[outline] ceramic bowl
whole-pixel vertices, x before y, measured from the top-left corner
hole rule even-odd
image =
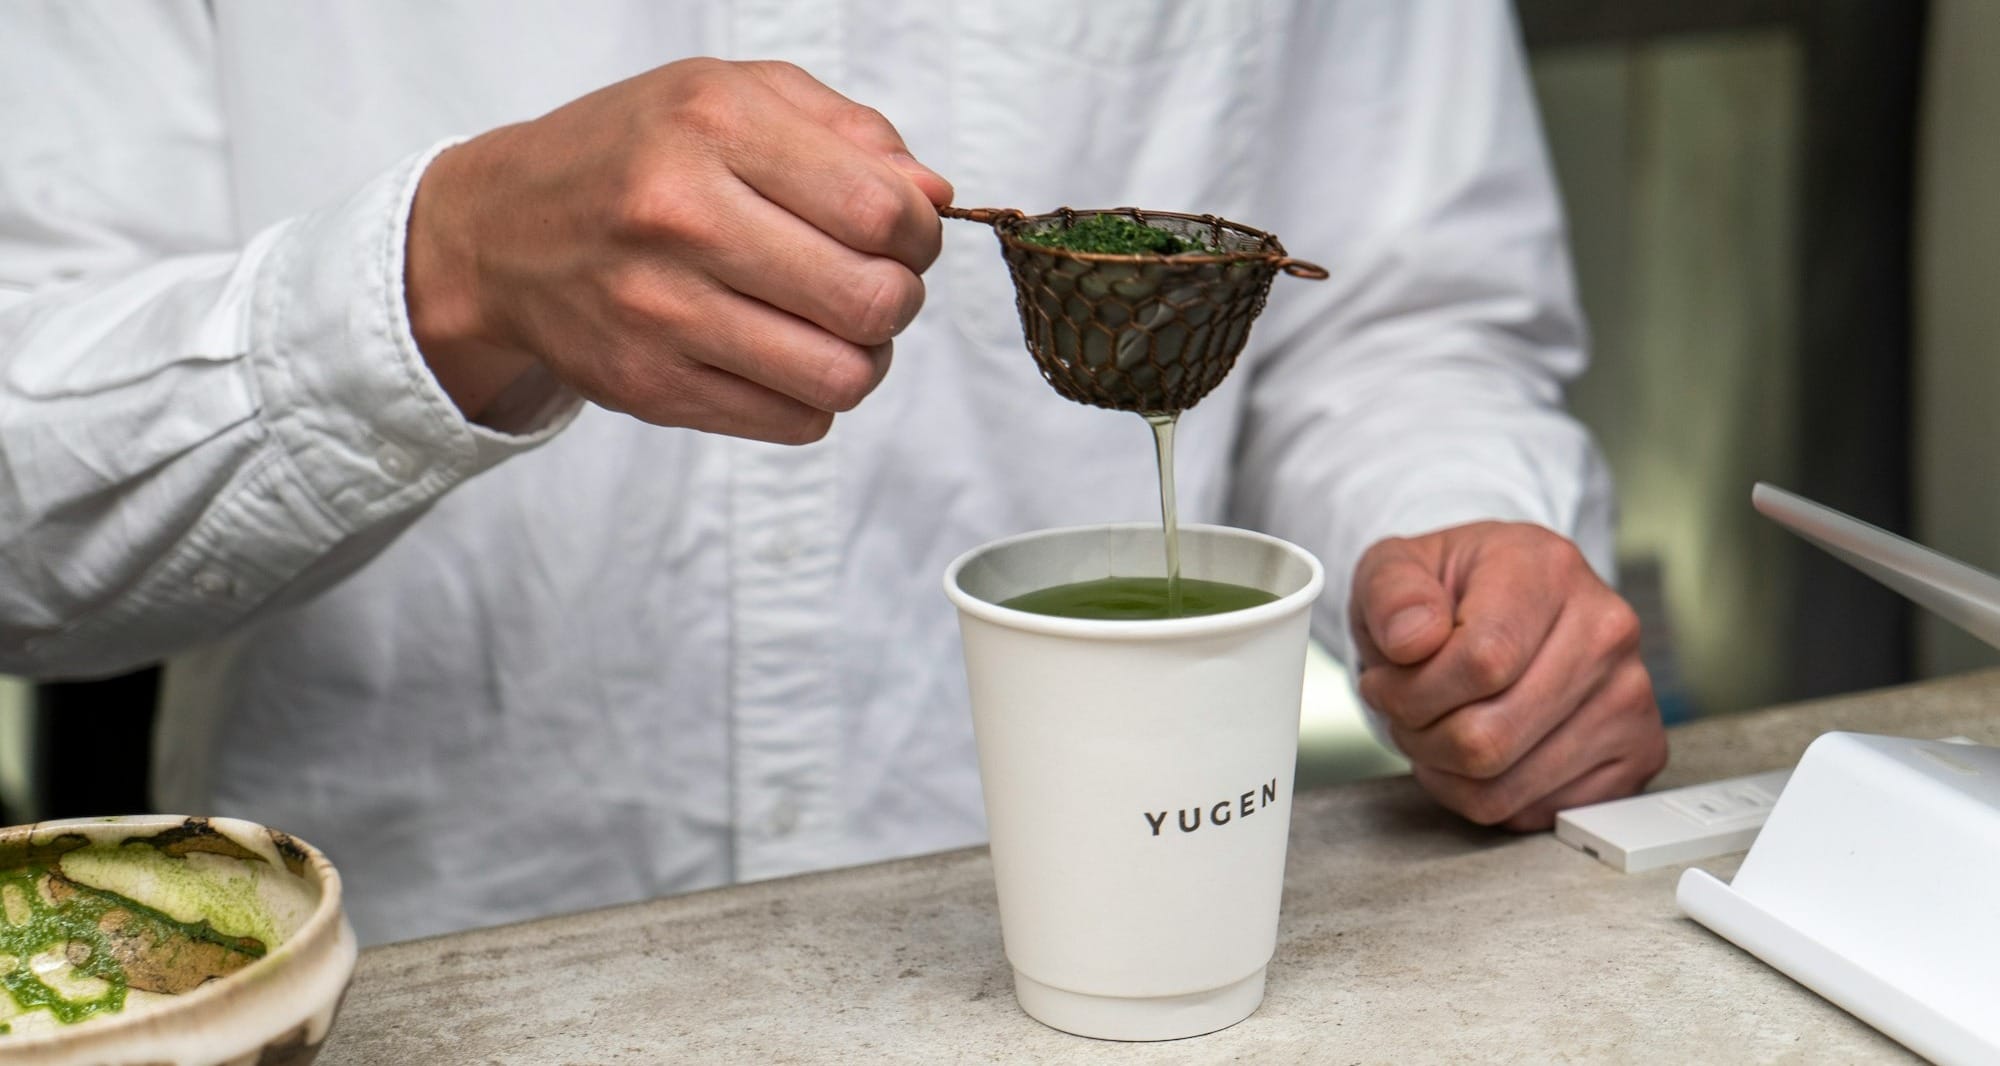
[[[357,943],[342,910],[340,876],[320,852],[285,833],[240,820],[159,815],[50,822],[0,829],[0,1059],[59,1066],[301,1066],[315,1059],[353,972]]]

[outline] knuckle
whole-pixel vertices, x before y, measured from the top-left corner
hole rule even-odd
[[[1636,787],[1642,787],[1654,777],[1665,769],[1670,759],[1670,747],[1663,729],[1651,732],[1644,758],[1640,761],[1641,775]]]
[[[1533,547],[1546,561],[1559,567],[1574,567],[1585,563],[1580,549],[1570,539],[1538,526],[1529,525],[1522,527],[1532,539]]]
[[[645,269],[636,267],[616,274],[606,283],[603,298],[607,305],[612,323],[628,338],[644,338],[653,343],[681,343],[693,332],[703,328],[706,319],[693,304],[696,298],[690,294],[678,294],[668,285]]]
[[[1633,761],[1635,778],[1628,787],[1629,791],[1636,792],[1666,767],[1669,757],[1668,745],[1663,734],[1649,737]]]
[[[1462,775],[1480,780],[1492,779],[1504,773],[1515,761],[1514,739],[1497,710],[1484,709],[1477,711],[1461,712],[1443,726],[1442,740],[1445,754],[1452,764],[1449,768]]]
[[[641,240],[669,239],[681,244],[701,243],[713,222],[713,215],[676,183],[658,180],[651,168],[641,164],[625,177],[613,202],[609,229],[613,234]]]
[[[695,56],[673,62],[667,65],[666,69],[674,71],[684,76],[702,77],[718,75],[729,70],[732,65],[729,61],[707,56]]]
[[[854,181],[843,198],[844,216],[848,221],[860,250],[867,251],[884,250],[893,245],[900,230],[905,207],[904,196],[877,175],[869,173]]]
[[[1391,540],[1379,541],[1365,549],[1355,564],[1350,577],[1350,591],[1349,616],[1357,622],[1361,620],[1365,603],[1371,598],[1375,581],[1390,548]]]
[[[1407,538],[1391,536],[1377,541],[1364,552],[1358,567],[1368,567],[1400,554],[1406,550],[1410,543]]]
[[[1524,808],[1502,822],[1504,828],[1519,833],[1537,832],[1549,829],[1553,824],[1553,812],[1545,807],[1538,809],[1532,806]]]
[[[824,358],[817,388],[817,399],[812,405],[821,411],[842,412],[852,410],[872,391],[876,381],[873,365],[866,354],[841,347]]]
[[[1499,790],[1494,788],[1479,788],[1461,798],[1459,808],[1462,815],[1472,822],[1484,826],[1497,826],[1512,818],[1518,811],[1517,805]]]
[[[684,131],[706,136],[720,136],[738,127],[740,92],[733,74],[725,63],[712,67],[699,68],[674,100],[669,111],[669,118],[674,126]]]
[[[1623,709],[1643,719],[1650,719],[1659,729],[1665,727],[1658,725],[1659,714],[1650,674],[1642,663],[1635,659],[1627,662],[1613,682],[1618,688],[1614,697]]]
[[[639,353],[627,352],[607,362],[604,387],[614,402],[612,406],[653,424],[676,425],[685,421],[691,413],[707,409],[714,401],[709,388],[696,374],[691,374],[673,358],[649,358]]]
[[[1515,523],[1505,527],[1513,551],[1552,578],[1568,579],[1580,572],[1589,572],[1589,565],[1580,548],[1568,538],[1541,526],[1525,523]]]
[[[1377,667],[1362,670],[1356,682],[1359,694],[1365,703],[1392,720],[1401,721],[1403,716],[1399,713],[1398,687],[1391,684],[1384,670]]]
[[[659,318],[661,311],[654,287],[642,273],[627,270],[613,275],[604,283],[604,296],[614,320],[626,328],[649,326]]]
[[[802,78],[810,78],[803,68],[787,60],[773,59],[769,60],[756,60],[745,62],[744,66],[779,80],[792,81]]]
[[[651,396],[656,384],[653,375],[642,372],[643,363],[620,352],[614,352],[596,364],[595,375],[598,388],[618,401],[618,406],[627,407],[637,404],[650,405]]]
[[[913,248],[914,257],[908,261],[908,265],[916,274],[920,275],[929,269],[941,255],[943,248],[943,222],[940,217],[934,224],[928,224],[919,230],[920,235]]]
[[[1636,650],[1640,645],[1642,634],[1642,622],[1634,609],[1623,599],[1614,596],[1606,609],[1600,625],[1601,638],[1607,646],[1620,654]]]
[[[877,268],[869,270],[855,287],[856,299],[850,318],[850,339],[859,344],[872,345],[891,340],[913,317],[923,301],[923,286],[915,276],[899,267]]]
[[[879,136],[886,132],[893,136],[895,128],[878,109],[859,103],[850,102],[840,108],[833,120],[835,128],[844,135],[865,138]]]
[[[1511,684],[1518,674],[1522,656],[1514,640],[1503,631],[1493,628],[1473,628],[1460,638],[1467,643],[1463,652],[1463,668],[1467,681],[1482,695],[1488,695],[1502,690]]]
[[[809,410],[787,418],[778,428],[774,442],[795,445],[804,445],[814,443],[824,438],[830,430],[834,417],[832,413],[815,410]]]
[[[1396,587],[1397,568],[1393,564],[1395,548],[1391,542],[1385,540],[1369,548],[1357,563],[1354,571],[1350,601],[1350,613],[1357,622],[1365,620],[1374,606]]]

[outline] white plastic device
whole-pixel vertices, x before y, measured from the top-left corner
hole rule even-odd
[[[1555,837],[1623,872],[1634,873],[1741,852],[1750,848],[1792,773],[1790,768],[1628,797],[1558,812]],[[1975,744],[1968,737],[1954,736],[1941,739],[1944,744]]]
[[[2000,861],[2000,748],[1836,732],[1817,739],[1800,762],[1733,882],[1727,884],[1702,870],[1689,868],[1678,883],[1677,902],[1690,917],[1927,1058],[1944,1064],[2000,1062]]]
[[[1563,811],[1556,816],[1555,837],[1626,873],[1637,873],[1669,865],[1695,861],[1748,849],[1774,806],[1792,771],[1784,769],[1755,775],[1655,792]]]
[[[1809,746],[1731,884],[1695,868],[1683,872],[1676,896],[1682,910],[1694,919],[1920,1054],[1944,1064],[2000,1062],[2000,828],[2000,748],[1831,732]],[[1751,500],[1761,512],[1903,595],[1994,645],[2000,646],[2000,578],[1793,494],[1759,483]]]

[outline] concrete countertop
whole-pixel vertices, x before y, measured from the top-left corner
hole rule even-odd
[[[816,1062],[1227,1063],[1908,1062],[1900,1047],[1677,913],[1672,892],[1682,867],[1624,876],[1543,834],[1521,837],[1478,829],[1441,812],[1406,778],[1307,791],[1296,799],[1280,935],[1264,1005],[1246,1022],[1210,1036],[1162,1044],[1110,1044],[1063,1035],[1029,1019],[1015,1005],[1000,942],[989,863],[983,848],[748,885],[364,951],[343,1011],[319,1061],[326,1066],[361,1064],[781,1063]],[[1673,761],[1655,787],[1670,787],[1790,766],[1818,733],[1837,728],[1934,738],[1956,733],[2000,745],[2000,671],[1694,723],[1673,733]],[[1732,877],[1739,856],[1698,864]]]

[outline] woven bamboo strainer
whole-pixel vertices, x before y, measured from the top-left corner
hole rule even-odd
[[[1193,406],[1219,384],[1234,365],[1277,272],[1317,281],[1329,276],[1323,267],[1289,257],[1275,236],[1219,217],[1123,208],[1082,211],[1068,208],[1033,216],[1011,209],[944,207],[941,216],[992,225],[1013,279],[1026,345],[1047,381],[1062,395],[1076,402],[1148,415],[1176,414]],[[1216,249],[1216,253],[1150,254],[1085,253],[1022,241],[1021,235],[1074,226],[1079,219],[1116,214]]]

